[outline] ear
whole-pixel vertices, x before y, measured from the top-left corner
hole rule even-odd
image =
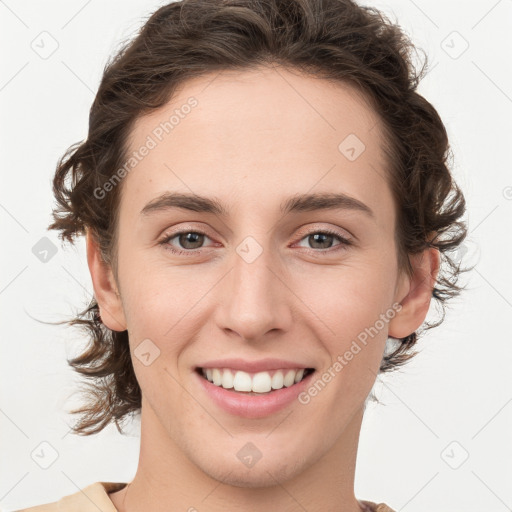
[[[94,294],[99,306],[102,323],[110,329],[114,331],[123,331],[127,329],[125,316],[121,300],[113,274],[110,266],[102,259],[98,245],[90,229],[86,229],[86,234],[87,256],[88,264],[93,284]]]
[[[400,283],[397,287],[397,292],[395,296],[395,301],[401,304],[402,308],[399,312],[389,323],[388,336],[395,338],[403,338],[408,336],[417,330],[423,323],[427,315],[440,266],[440,254],[438,248],[429,248],[420,253],[408,256],[414,272],[411,277],[402,274],[400,278]]]

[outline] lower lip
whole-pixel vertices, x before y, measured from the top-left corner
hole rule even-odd
[[[284,408],[295,400],[299,394],[305,390],[308,386],[312,377],[317,372],[312,372],[299,382],[289,387],[284,387],[266,394],[258,395],[253,395],[238,393],[215,385],[200,375],[196,372],[194,372],[201,385],[211,399],[222,409],[230,414],[246,418],[261,418],[272,414]]]

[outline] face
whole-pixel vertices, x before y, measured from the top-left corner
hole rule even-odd
[[[398,270],[395,241],[395,206],[387,180],[380,120],[353,88],[283,70],[260,69],[205,76],[185,83],[166,106],[138,120],[130,137],[130,150],[147,153],[124,178],[120,206],[118,241],[118,296],[103,289],[93,264],[91,268],[103,322],[115,330],[128,330],[134,367],[143,395],[142,427],[159,434],[161,445],[178,449],[207,475],[243,486],[273,484],[272,475],[288,479],[318,462],[335,447],[354,418],[360,413],[378,372],[388,334],[397,338],[411,333],[422,323],[430,297]],[[253,374],[272,369],[258,378],[264,388],[280,368],[315,369],[302,381],[265,394],[248,395],[208,383],[197,368],[220,367]],[[165,194],[193,194],[206,199],[194,205],[185,199],[163,199]],[[253,467],[239,463],[245,455],[261,457]],[[164,124],[174,114],[171,128]],[[393,305],[401,302],[403,309],[399,312]]]

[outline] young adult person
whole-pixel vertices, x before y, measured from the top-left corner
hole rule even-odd
[[[409,360],[432,299],[441,303],[458,292],[456,267],[448,254],[464,240],[464,197],[452,178],[446,160],[448,145],[446,130],[434,107],[415,91],[420,77],[410,62],[413,46],[400,29],[376,10],[345,0],[185,0],[160,7],[146,22],[137,36],[107,66],[90,113],[88,140],[71,148],[59,163],[53,186],[58,203],[51,228],[59,230],[63,240],[86,235],[88,262],[94,288],[94,301],[71,323],[85,326],[91,339],[87,350],[69,363],[78,371],[97,379],[74,432],[88,436],[134,412],[141,412],[141,448],[137,472],[132,482],[97,482],[55,503],[27,509],[33,511],[226,511],[393,511],[388,505],[358,498],[353,494],[357,451],[363,413],[378,373],[395,369]]]

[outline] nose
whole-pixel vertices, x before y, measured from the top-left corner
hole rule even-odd
[[[238,251],[233,253],[232,264],[232,269],[223,281],[221,290],[222,298],[216,312],[217,326],[227,333],[236,334],[245,341],[257,341],[263,339],[267,333],[280,331],[287,332],[292,324],[292,310],[291,306],[294,296],[284,281],[285,270],[277,257],[273,256],[270,250],[266,249],[253,240],[245,247],[242,243]]]

